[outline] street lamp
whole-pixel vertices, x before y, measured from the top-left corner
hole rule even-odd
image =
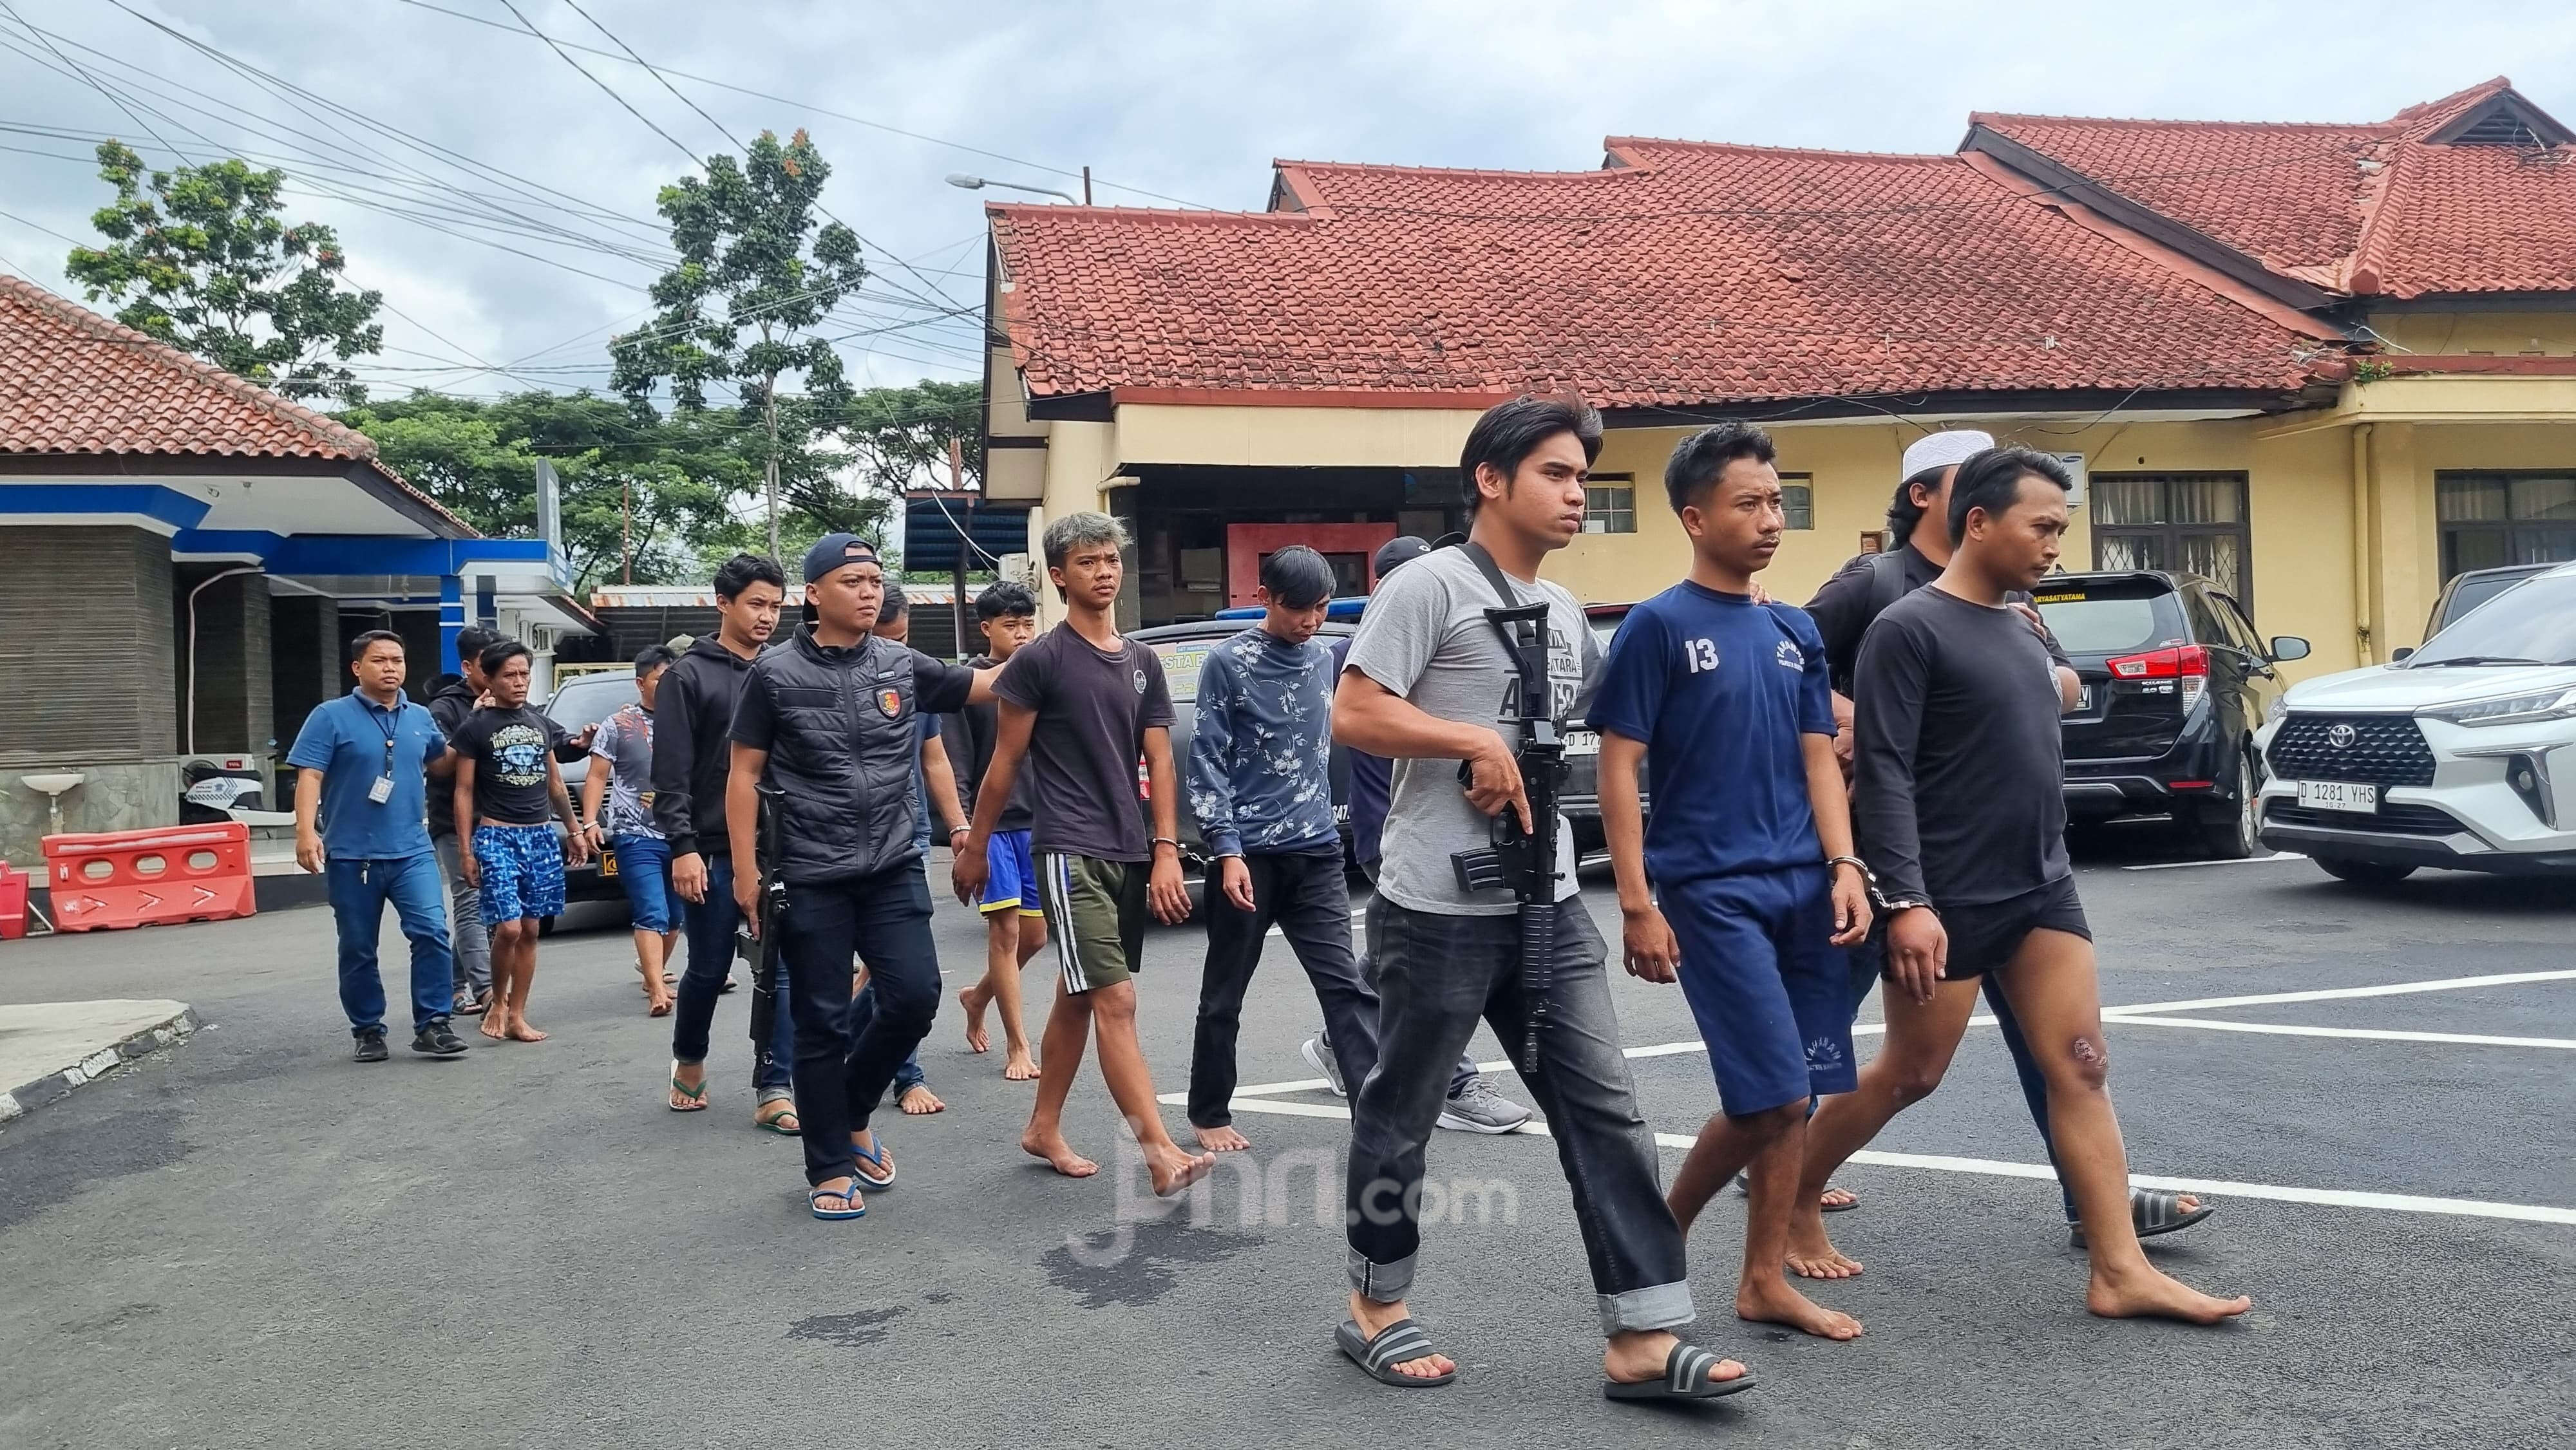
[[[952,173],[945,178],[948,184],[963,189],[980,189],[990,186],[1058,197],[1070,204],[1082,205],[1075,197],[1062,191],[1019,183],[989,179],[964,173]]]

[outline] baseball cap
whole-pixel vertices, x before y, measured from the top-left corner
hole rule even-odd
[[[1373,566],[1375,574],[1381,578],[1400,565],[1417,559],[1431,551],[1431,546],[1418,536],[1404,535],[1392,539],[1381,545],[1374,555]]]
[[[1963,429],[1937,432],[1918,439],[1905,450],[1900,472],[1900,478],[1913,479],[1923,473],[1959,464],[1975,454],[1996,447],[1995,439],[1987,432]]]
[[[878,554],[872,544],[850,533],[832,533],[821,538],[807,551],[803,566],[804,583],[813,584],[840,568],[855,562],[878,562]]]

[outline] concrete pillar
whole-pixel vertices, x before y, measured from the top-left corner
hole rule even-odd
[[[0,763],[134,760],[170,756],[175,748],[173,581],[167,538],[139,527],[106,525],[0,527],[0,622],[0,705]]]
[[[192,679],[194,698],[193,745],[185,713],[178,721],[180,751],[201,754],[269,752],[275,737],[271,647],[272,619],[267,579],[261,572],[229,573],[236,565],[181,565],[175,573],[180,710],[185,712]],[[192,600],[194,656],[189,656]]]
[[[2420,454],[2416,425],[2405,423],[2377,423],[2369,442],[2371,479],[2370,553],[2376,581],[2373,632],[2382,659],[2394,648],[2420,646],[2424,624],[2440,584],[2433,479]]]
[[[466,624],[461,577],[450,575],[441,578],[440,611],[440,639],[439,656],[441,673],[461,673],[456,640]]]

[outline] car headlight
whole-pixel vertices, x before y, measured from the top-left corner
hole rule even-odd
[[[2437,719],[2464,726],[2491,726],[2564,718],[2576,718],[2576,689],[2560,689],[2418,711],[2419,716]]]
[[[2286,695],[2274,697],[2266,712],[2266,724],[2276,723],[2289,711]]]

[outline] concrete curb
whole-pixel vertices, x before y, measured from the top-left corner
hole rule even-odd
[[[43,1074],[31,1082],[0,1089],[0,1125],[9,1124],[128,1064],[185,1040],[203,1025],[192,1008],[182,1005],[174,1015],[95,1052],[72,1065]]]

